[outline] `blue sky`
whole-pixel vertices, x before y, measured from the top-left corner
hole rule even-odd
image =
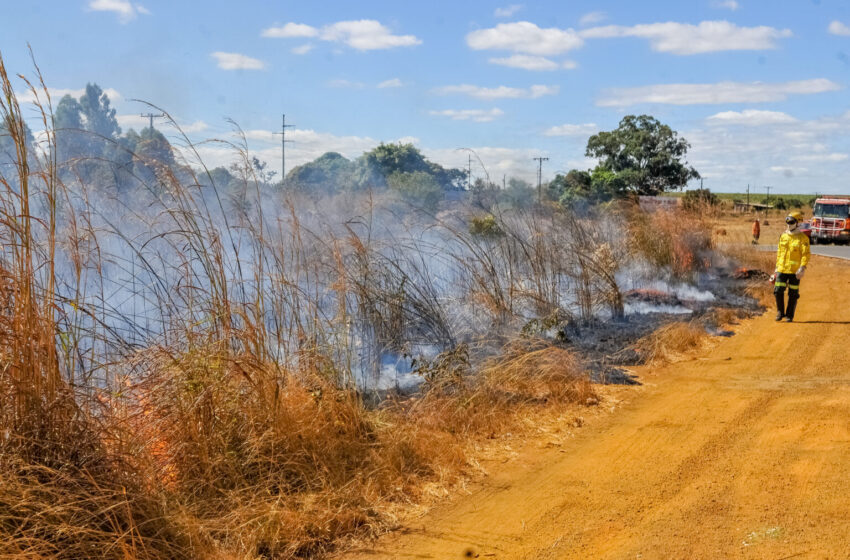
[[[731,191],[772,186],[775,192],[850,192],[850,96],[850,2],[831,0],[783,2],[747,0],[643,1],[431,2],[337,1],[332,2],[246,1],[167,2],[154,0],[76,0],[25,2],[4,1],[0,49],[10,72],[30,74],[29,42],[48,84],[57,95],[95,82],[109,91],[123,128],[142,128],[140,98],[163,107],[196,139],[232,137],[231,118],[245,131],[251,148],[274,169],[280,168],[279,131],[281,112],[296,126],[289,134],[287,169],[332,149],[352,158],[382,141],[412,141],[432,159],[448,166],[465,166],[468,148],[474,149],[495,182],[505,175],[534,180],[536,155],[548,156],[543,175],[594,164],[582,155],[588,134],[614,128],[625,113],[651,114],[680,132],[692,145],[689,158],[712,190]],[[210,165],[226,164],[234,155],[223,145],[205,144],[200,152]],[[475,177],[485,174],[480,164],[472,166]]]

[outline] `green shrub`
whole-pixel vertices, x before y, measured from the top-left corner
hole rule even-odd
[[[469,222],[469,234],[486,237],[492,237],[504,235],[504,231],[500,227],[492,214],[487,214],[486,216],[474,217]]]
[[[716,206],[719,202],[717,195],[713,193],[708,189],[697,189],[693,190],[685,191],[682,201],[683,207],[688,210],[698,210],[708,206]]]

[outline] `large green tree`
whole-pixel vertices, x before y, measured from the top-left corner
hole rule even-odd
[[[329,193],[352,189],[354,182],[355,164],[337,152],[327,152],[315,160],[295,167],[288,173],[285,183],[287,187],[313,193]]]
[[[97,169],[119,158],[117,143],[122,132],[116,117],[116,110],[112,108],[107,94],[96,84],[89,83],[78,100],[66,94],[58,104],[54,115],[56,132],[57,152],[58,161],[81,160],[75,166],[83,178],[89,180],[96,175],[100,177],[106,175]]]
[[[84,130],[82,110],[78,101],[69,95],[64,95],[58,103],[54,116],[57,151],[57,159],[61,162],[83,157],[89,152],[89,142]]]
[[[86,130],[104,138],[115,139],[122,133],[116,118],[116,110],[111,107],[107,94],[96,84],[88,83],[83,94],[79,99],[79,104],[82,114],[85,118],[85,126]]]
[[[444,189],[459,188],[465,178],[465,174],[457,169],[447,169],[426,159],[424,155],[411,143],[382,143],[371,151],[364,153],[359,162],[360,168],[360,183],[386,183],[386,179],[395,173],[411,173],[422,172],[431,175],[440,187]]]
[[[590,137],[587,144],[586,155],[600,159],[600,166],[616,174],[618,181],[622,181],[627,190],[640,194],[655,195],[668,190],[682,187],[691,179],[699,178],[699,173],[685,160],[690,144],[667,125],[648,115],[628,115],[621,120],[617,129],[610,131],[604,131]]]

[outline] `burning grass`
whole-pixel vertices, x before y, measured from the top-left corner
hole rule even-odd
[[[773,285],[767,280],[775,268],[775,251],[765,250],[756,245],[742,242],[738,243],[728,243],[720,247],[721,253],[739,266],[733,274],[747,281],[745,292],[748,296],[759,302],[763,306],[773,306]]]

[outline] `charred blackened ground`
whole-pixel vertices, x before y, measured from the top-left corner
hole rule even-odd
[[[673,292],[654,289],[634,289],[623,293],[627,306],[642,310],[616,318],[584,322],[578,321],[566,321],[558,325],[555,338],[580,355],[593,382],[607,384],[640,384],[627,368],[645,363],[649,356],[638,348],[639,342],[666,325],[684,322],[703,330],[707,336],[733,336],[734,332],[728,329],[729,323],[764,312],[764,307],[750,294],[754,286],[765,281],[768,275],[763,271],[725,265],[710,269],[700,276],[697,287],[712,294],[715,298],[688,299]]]

